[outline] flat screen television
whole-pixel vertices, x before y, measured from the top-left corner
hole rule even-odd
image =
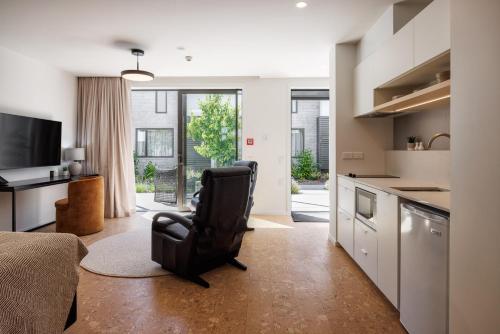
[[[0,113],[0,170],[23,168],[60,165],[61,161],[61,133],[62,123],[60,122],[35,118],[13,115],[12,114]]]

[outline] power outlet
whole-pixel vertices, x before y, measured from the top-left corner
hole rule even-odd
[[[365,159],[364,158],[364,153],[362,152],[352,152],[352,159],[361,160]]]
[[[352,152],[342,152],[341,157],[342,160],[349,160],[353,159]]]
[[[342,152],[341,157],[342,160],[363,160],[364,158],[364,153],[362,152]]]

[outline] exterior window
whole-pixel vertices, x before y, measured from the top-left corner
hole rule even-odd
[[[174,128],[169,128],[167,129],[136,129],[136,152],[138,157],[173,157],[174,151]]]
[[[155,91],[156,94],[155,95],[156,100],[155,105],[155,112],[158,113],[167,113],[167,91]]]
[[[291,132],[291,153],[292,157],[296,157],[301,154],[304,150],[304,129],[292,129]]]
[[[298,100],[292,100],[291,103],[291,112],[293,113],[297,113],[298,111]]]

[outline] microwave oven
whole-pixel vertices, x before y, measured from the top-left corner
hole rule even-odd
[[[376,216],[377,196],[376,194],[361,188],[356,187],[355,192],[355,215],[358,220],[375,230],[376,230]]]

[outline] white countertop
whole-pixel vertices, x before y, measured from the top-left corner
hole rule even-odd
[[[413,191],[399,191],[390,187],[438,187],[446,189],[450,189],[448,185],[438,184],[424,181],[407,179],[405,178],[352,178],[344,175],[338,174],[338,177],[371,187],[413,201],[445,211],[450,212],[450,198],[451,192]]]

